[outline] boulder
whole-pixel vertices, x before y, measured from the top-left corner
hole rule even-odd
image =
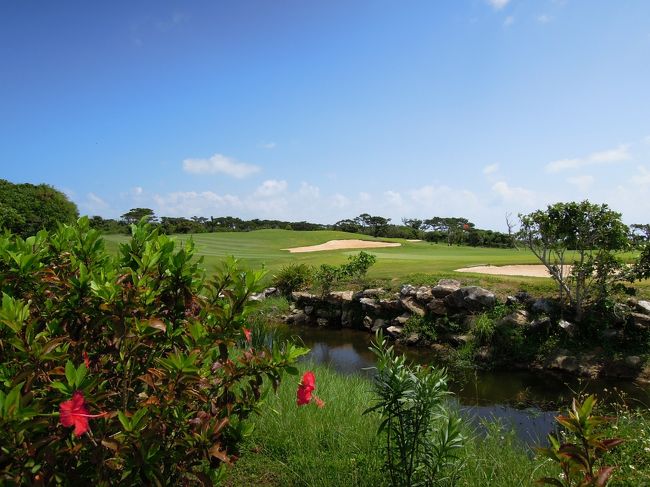
[[[346,303],[352,302],[354,295],[354,291],[334,291],[329,293],[327,297],[327,301],[333,304]]]
[[[386,312],[391,313],[397,312],[403,310],[399,299],[382,299],[378,301],[378,303],[382,310]]]
[[[415,345],[420,341],[420,337],[418,333],[413,332],[408,335],[405,340],[406,344],[411,345]]]
[[[540,315],[534,320],[530,323],[530,328],[534,330],[543,329],[549,329],[552,323],[551,318],[545,315]]]
[[[325,318],[318,318],[316,321],[317,325],[320,327],[327,327],[329,324],[329,320]]]
[[[401,298],[401,303],[404,308],[413,314],[423,317],[425,316],[426,312],[425,308],[421,305],[417,303],[412,297]]]
[[[642,331],[648,329],[650,326],[650,316],[645,314],[633,312],[629,314],[632,321],[633,327],[637,329]]]
[[[385,320],[381,319],[376,319],[372,325],[371,330],[374,333],[381,329],[387,328],[387,324]]]
[[[368,298],[377,298],[383,294],[385,293],[384,289],[380,288],[373,288],[369,289],[366,289],[361,292],[362,296]]]
[[[566,320],[561,320],[558,322],[558,326],[570,337],[574,337],[577,332],[577,326],[573,323],[570,322]]]
[[[375,299],[369,298],[361,298],[359,301],[362,306],[363,310],[367,312],[371,312],[378,315],[381,311],[381,307]]]
[[[431,288],[426,286],[422,286],[417,289],[416,295],[416,299],[420,301],[427,302],[431,300],[432,298],[432,293]]]
[[[315,302],[318,298],[317,296],[307,292],[299,291],[294,291],[291,295],[293,301],[299,306]]]
[[[636,303],[636,311],[642,314],[649,315],[650,315],[650,301],[641,300]]]
[[[309,316],[313,313],[314,309],[314,306],[310,305],[306,306],[305,305],[304,312],[305,314]]]
[[[546,298],[539,298],[534,301],[531,307],[532,312],[537,313],[552,314],[554,307],[554,303]]]
[[[286,322],[290,324],[294,324],[299,325],[305,324],[310,321],[309,320],[309,316],[308,316],[301,310],[297,310],[297,311],[287,317]]]
[[[409,284],[406,284],[401,286],[400,291],[400,295],[403,296],[410,296],[414,297],[417,293],[417,289],[413,286]]]
[[[404,327],[400,326],[393,325],[386,328],[387,333],[394,337],[398,337],[402,335]]]
[[[530,321],[530,315],[526,310],[518,309],[500,319],[498,323],[499,326],[518,327],[524,326],[528,325]]]
[[[571,355],[567,355],[564,351],[558,351],[556,354],[550,357],[547,363],[547,367],[551,369],[556,369],[564,372],[573,373],[577,371],[579,367],[579,363],[576,357]]]
[[[401,326],[405,325],[408,320],[410,319],[411,315],[408,313],[403,313],[403,314],[393,319],[392,323]]]
[[[443,300],[441,299],[434,298],[427,304],[427,308],[431,313],[436,315],[443,316],[447,314],[447,309]]]
[[[371,317],[367,315],[363,317],[363,326],[368,329],[371,329],[373,325],[373,321]]]
[[[488,290],[477,286],[470,286],[466,287],[463,287],[451,293],[444,298],[445,304],[451,307],[459,309],[465,309],[469,311],[480,311],[494,306],[496,302],[496,298],[495,294]]]
[[[444,298],[448,295],[461,288],[461,284],[459,281],[450,279],[441,279],[437,285],[433,287],[431,291],[434,297],[439,298]]]

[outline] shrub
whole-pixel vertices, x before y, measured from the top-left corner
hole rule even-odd
[[[348,282],[352,280],[359,281],[365,277],[370,267],[376,262],[376,256],[362,251],[355,256],[349,256],[346,263],[338,266],[334,266],[329,264],[322,264],[316,271],[314,275],[314,280],[318,288],[323,295],[327,294],[338,285],[344,282]]]
[[[412,333],[416,333],[426,340],[433,342],[437,340],[438,336],[435,324],[435,321],[428,317],[422,317],[417,315],[413,315],[406,321],[404,329],[406,334]]]
[[[447,389],[447,378],[444,370],[420,366],[408,366],[405,356],[395,356],[392,346],[386,348],[386,341],[379,333],[370,350],[377,356],[377,372],[373,382],[377,403],[365,412],[379,412],[382,420],[378,432],[385,440],[385,466],[389,473],[392,486],[431,485],[440,480],[440,476],[457,466],[464,441],[460,420],[452,414],[445,404],[445,398],[450,394]]]
[[[281,293],[285,295],[290,295],[293,291],[298,291],[306,287],[311,282],[313,271],[311,267],[304,263],[302,264],[289,264],[282,267],[277,274],[273,277],[272,284],[274,287],[278,288]]]
[[[212,280],[206,282],[191,241],[178,250],[174,242],[145,223],[132,226],[132,240],[122,245],[117,259],[106,254],[98,231],[90,229],[86,218],[74,225],[61,227],[53,235],[43,231],[25,240],[11,235],[0,236],[0,285],[3,296],[0,312],[0,484],[5,485],[144,485],[211,485],[219,482],[238,451],[238,445],[249,429],[245,420],[258,404],[266,381],[276,388],[284,371],[295,372],[293,362],[307,351],[289,344],[268,349],[251,346],[246,318],[251,305],[247,298],[259,288],[263,272],[241,272],[235,259],[225,261]]]

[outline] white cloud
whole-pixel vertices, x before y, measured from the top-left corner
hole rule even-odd
[[[103,212],[111,206],[108,203],[94,193],[91,192],[86,194],[86,200],[80,205],[90,213],[96,214],[100,212]]]
[[[298,194],[300,196],[309,199],[317,199],[320,195],[320,191],[319,187],[310,184],[306,182],[302,182]]]
[[[262,144],[262,148],[267,149],[274,149],[277,145],[275,142],[271,141],[272,142],[267,142]]]
[[[139,196],[143,194],[143,188],[139,186],[136,186],[131,189],[132,194],[135,196]]]
[[[638,174],[634,175],[631,180],[633,184],[641,186],[650,185],[650,170],[643,166],[637,166]]]
[[[350,202],[348,198],[343,195],[339,194],[336,194],[332,196],[331,200],[331,204],[336,208],[340,209],[348,207]]]
[[[157,213],[163,216],[194,216],[214,214],[226,209],[240,208],[242,205],[241,201],[237,196],[229,195],[219,195],[210,191],[197,192],[191,191],[186,192],[174,192],[164,195],[157,194],[152,197],[157,206]]]
[[[537,17],[537,21],[542,24],[544,24],[549,23],[552,19],[552,17],[546,14],[542,14]]]
[[[550,162],[545,166],[546,172],[553,173],[557,173],[565,170],[576,169],[588,166],[603,165],[621,162],[631,159],[628,145],[621,145],[615,149],[593,153],[584,158],[562,159]]]
[[[361,192],[358,194],[358,198],[360,202],[367,202],[371,200],[371,198],[372,198],[370,194],[366,192]]]
[[[513,16],[507,16],[504,20],[503,25],[507,27],[508,26],[512,25],[515,21],[515,17]]]
[[[487,3],[491,6],[496,10],[499,10],[504,8],[510,1],[511,0],[487,0]]]
[[[260,171],[261,167],[237,161],[221,154],[215,154],[207,159],[187,159],[183,160],[183,169],[187,172],[195,174],[209,174],[222,173],[240,179]]]
[[[389,205],[394,206],[400,207],[403,205],[403,201],[402,197],[400,193],[395,191],[390,190],[384,192],[384,196],[386,200],[386,201]]]
[[[535,204],[535,193],[522,187],[512,187],[505,181],[498,181],[492,186],[491,190],[500,197],[502,201],[520,207],[529,207]]]
[[[485,175],[489,175],[493,174],[499,170],[499,165],[500,164],[496,163],[484,167],[483,170],[483,174]]]
[[[288,186],[287,182],[284,180],[266,180],[259,186],[255,192],[255,196],[262,197],[266,197],[275,196],[284,192],[285,192]]]
[[[567,182],[577,187],[580,191],[585,192],[591,187],[595,180],[593,176],[589,175],[581,175],[567,178]]]

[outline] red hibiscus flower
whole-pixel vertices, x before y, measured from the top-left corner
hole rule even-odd
[[[312,393],[315,389],[315,377],[313,371],[306,371],[303,375],[302,379],[298,387],[297,394],[297,406],[305,405],[310,403],[312,399]]]
[[[85,402],[85,399],[81,391],[74,392],[71,400],[65,401],[60,404],[60,422],[65,427],[69,427],[74,426],[74,434],[77,436],[81,436],[89,430],[88,419],[93,418],[104,417],[108,413],[102,413],[95,415],[90,415]]]
[[[249,343],[253,342],[252,341],[252,334],[251,330],[245,327],[242,328],[246,341]]]

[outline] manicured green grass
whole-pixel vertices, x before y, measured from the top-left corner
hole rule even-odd
[[[479,265],[540,264],[531,251],[523,250],[454,246],[424,242],[409,242],[403,239],[375,239],[366,235],[335,231],[258,230],[250,232],[208,233],[189,235],[173,235],[173,239],[183,242],[192,237],[197,247],[197,254],[204,257],[204,265],[210,272],[227,256],[232,255],[241,260],[246,267],[253,269],[264,267],[269,270],[269,278],[285,264],[304,263],[316,266],[324,263],[337,265],[346,262],[348,256],[357,254],[360,250],[338,250],[303,253],[289,253],[286,248],[315,245],[337,239],[357,239],[399,242],[401,247],[370,249],[364,249],[377,257],[376,263],[369,271],[369,278],[395,284],[406,283],[432,283],[441,278],[456,278],[469,285],[480,285],[505,293],[520,289],[541,295],[554,293],[556,288],[551,279],[545,278],[502,276],[453,272],[459,268]],[[122,235],[105,235],[108,249],[116,252],[119,243],[127,241],[129,237]],[[648,284],[640,288],[647,290]]]

